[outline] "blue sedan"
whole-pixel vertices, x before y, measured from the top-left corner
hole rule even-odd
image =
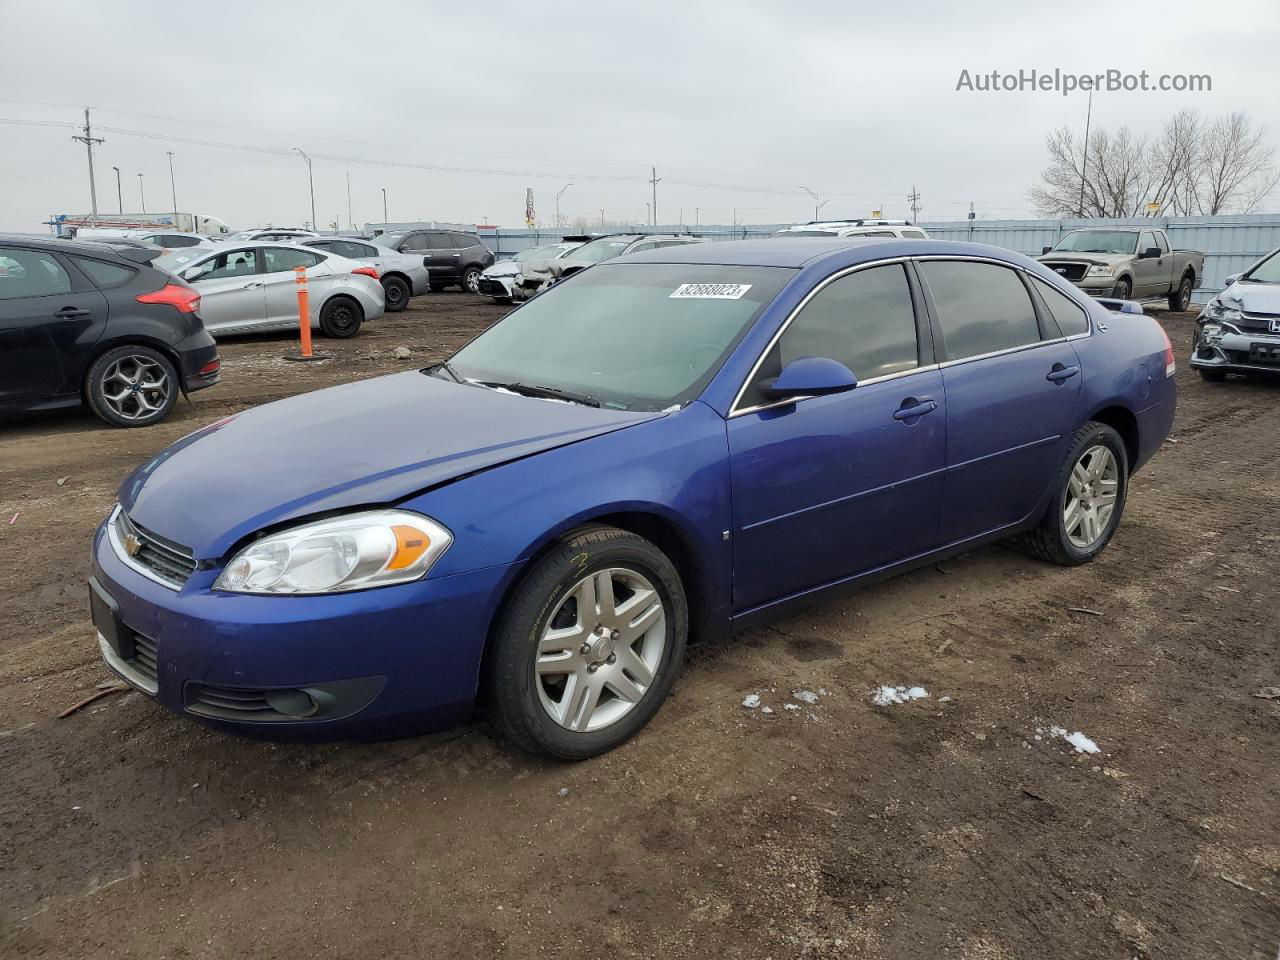
[[[212,424],[183,439],[132,473],[94,540],[90,603],[102,657],[116,673],[172,710],[239,732],[362,737],[435,729],[470,717],[478,703],[517,744],[565,758],[584,758],[615,747],[647,724],[669,693],[690,640],[728,634],[827,588],[866,582],[998,539],[1016,537],[1033,556],[1070,567],[1096,558],[1119,526],[1131,476],[1160,448],[1175,415],[1174,356],[1161,327],[1132,304],[1094,302],[1033,260],[993,247],[937,241],[781,239],[676,246],[595,266],[550,288],[436,366],[284,399]]]

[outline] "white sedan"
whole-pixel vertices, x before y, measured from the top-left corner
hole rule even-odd
[[[298,327],[296,267],[304,267],[307,280],[311,325],[328,337],[345,338],[354,335],[363,323],[384,313],[384,293],[376,268],[325,251],[283,243],[226,243],[215,248],[197,247],[172,252],[154,260],[153,265],[166,270],[192,286],[202,295],[198,313],[208,331],[215,336]]]

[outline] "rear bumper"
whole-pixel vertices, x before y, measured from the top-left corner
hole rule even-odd
[[[217,571],[198,569],[181,589],[173,590],[128,567],[116,554],[102,526],[94,537],[91,583],[114,607],[118,636],[127,637],[118,650],[101,637],[96,641],[108,668],[170,710],[225,729],[258,735],[318,739],[391,735],[444,728],[467,718],[472,709],[490,617],[514,568],[503,566],[383,589],[314,597],[274,597],[225,594],[211,590]]]
[[[217,346],[212,336],[206,330],[202,329],[175,345],[180,363],[180,370],[184,388],[188,393],[214,386],[220,379],[220,369],[206,370],[209,365],[218,360]]]

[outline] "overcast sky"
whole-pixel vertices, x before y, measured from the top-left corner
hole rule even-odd
[[[922,197],[921,220],[962,219],[971,200],[985,218],[1031,216],[1025,193],[1044,164],[1044,134],[1062,123],[1084,128],[1085,94],[956,92],[959,74],[1025,69],[1210,74],[1212,93],[1101,93],[1094,96],[1093,123],[1154,132],[1164,117],[1186,106],[1211,114],[1247,110],[1280,145],[1280,4],[1259,2],[995,3],[712,2],[341,2],[206,4],[0,1],[0,119],[0,148],[0,230],[40,231],[49,214],[90,210],[85,150],[62,124],[83,122],[83,106],[93,107],[99,211],[117,211],[115,165],[122,170],[124,211],[140,210],[139,172],[149,211],[171,210],[167,151],[173,151],[178,209],[220,217],[235,227],[310,220],[307,168],[294,146],[313,155],[318,221],[348,223],[347,174],[355,223],[381,222],[384,186],[390,218],[523,225],[525,187],[533,188],[539,221],[552,224],[557,191],[563,216],[645,221],[650,165],[657,166],[659,222],[729,223],[809,220],[814,206],[800,185],[832,197],[822,215],[907,215],[906,195],[914,184]]]

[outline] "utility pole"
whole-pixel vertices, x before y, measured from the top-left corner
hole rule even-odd
[[[1082,162],[1080,192],[1078,206],[1078,217],[1083,218],[1083,203],[1085,188],[1088,153],[1088,142],[1091,119],[1092,88],[1089,93],[1086,125],[1082,150]]]
[[[94,138],[91,133],[89,108],[85,108],[85,122],[83,136],[73,135],[72,139],[84,143],[87,149],[92,214],[96,217],[98,213],[96,194],[96,186],[93,165],[93,147],[95,143],[100,144],[105,141],[101,138]]]
[[[348,217],[349,227],[354,231],[355,227],[352,215],[350,182],[349,169],[346,172],[346,178],[348,205]]]
[[[145,194],[143,177],[145,176],[140,171],[137,175],[139,180],[139,184],[141,203],[141,212],[145,214],[146,213],[145,202]]]
[[[384,226],[389,223],[387,212],[387,192],[385,187],[381,188],[384,210]]]
[[[799,188],[808,194],[814,200],[814,221],[818,220],[820,205],[819,201],[820,195],[816,192],[804,186],[800,186]]]
[[[695,207],[695,227],[700,224],[700,208]]]
[[[119,214],[123,213],[121,178],[120,168],[116,166],[111,167],[115,171],[117,182],[118,202],[119,210]]]
[[[560,210],[560,197],[574,184],[570,182],[560,189],[555,196],[555,225],[557,229],[562,226]]]
[[[906,198],[912,212],[912,222],[917,222],[920,205],[921,196],[914,185]]]
[[[314,190],[314,182],[312,172],[312,162],[308,155],[299,148],[295,147],[294,150],[300,154],[307,164],[308,168],[311,202],[311,229],[316,230],[318,225],[316,220]]]
[[[648,202],[646,202],[647,214],[646,220],[651,224],[654,224],[652,213],[652,205]]]
[[[176,188],[174,179],[173,162],[174,153],[171,151],[167,151],[171,182],[171,197],[173,206],[174,224],[176,230],[178,226],[178,213],[176,199]]]
[[[652,223],[656,228],[657,222],[656,185],[662,179],[656,177],[656,167],[651,167],[651,178],[650,182],[652,187],[652,204],[651,208],[652,218]]]

